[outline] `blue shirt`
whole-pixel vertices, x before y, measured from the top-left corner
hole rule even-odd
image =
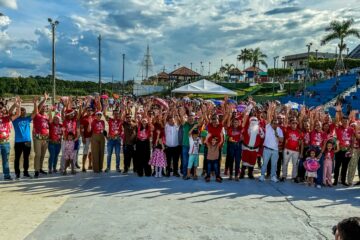
[[[12,122],[14,127],[15,133],[15,143],[20,142],[27,142],[31,141],[31,137],[30,124],[32,120],[31,116],[27,116],[29,117],[19,117]]]

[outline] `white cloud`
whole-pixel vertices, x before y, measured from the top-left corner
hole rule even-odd
[[[15,0],[0,0],[0,7],[5,7],[13,9],[17,9],[18,5],[17,7],[17,1]]]

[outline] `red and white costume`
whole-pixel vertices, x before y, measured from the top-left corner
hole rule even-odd
[[[252,167],[255,165],[259,148],[262,144],[265,136],[263,128],[260,127],[258,119],[255,117],[251,117],[245,126],[243,130],[242,156],[243,166]]]

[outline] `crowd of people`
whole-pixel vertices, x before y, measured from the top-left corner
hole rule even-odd
[[[254,179],[254,168],[256,164],[261,170],[259,182],[269,179],[274,182],[283,181],[304,182],[308,185],[320,188],[324,186],[332,187],[340,183],[345,186],[356,184],[353,179],[357,170],[360,175],[360,124],[357,111],[353,110],[346,117],[341,110],[341,105],[336,105],[336,115],[334,119],[321,106],[315,109],[289,104],[282,105],[277,101],[258,104],[251,97],[246,101],[235,101],[225,96],[223,100],[209,100],[182,98],[163,98],[149,97],[141,98],[127,97],[111,99],[105,94],[97,94],[81,98],[61,97],[59,102],[49,106],[46,92],[42,98],[37,97],[33,99],[33,111],[28,115],[18,96],[10,107],[4,101],[0,102],[0,149],[5,180],[12,180],[9,164],[10,134],[13,126],[15,133],[14,148],[15,152],[14,167],[16,180],[21,177],[20,159],[23,155],[23,177],[36,178],[46,174],[60,173],[66,175],[69,167],[71,174],[76,174],[77,168],[84,172],[91,169],[94,173],[110,172],[113,152],[115,152],[115,164],[117,172],[127,174],[130,168],[139,176],[169,177],[171,176],[197,180],[200,174],[208,183],[214,175],[216,182],[222,182],[224,174],[230,180],[238,181],[244,178]],[[34,152],[34,176],[29,174],[29,157],[32,148]],[[47,150],[49,153],[48,166],[44,166],[44,160]],[[78,159],[81,144],[83,145],[81,165]],[[123,151],[123,169],[120,169],[121,147]],[[198,170],[200,157],[203,152],[202,170]],[[288,175],[288,166],[291,161],[292,171]],[[106,166],[103,165],[106,151]],[[220,170],[224,164],[224,173]],[[34,128],[31,132],[31,122]]]

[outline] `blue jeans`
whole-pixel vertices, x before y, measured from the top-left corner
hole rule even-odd
[[[216,178],[217,177],[221,176],[220,175],[219,161],[217,160],[207,160],[207,177],[210,177],[211,175],[211,171],[215,171]]]
[[[187,175],[187,171],[189,156],[189,151],[190,147],[188,146],[182,146],[182,149],[181,170],[182,175],[185,176]]]
[[[5,178],[10,177],[9,159],[10,147],[10,143],[2,143],[4,144],[0,144],[0,148],[2,160],[3,173]]]
[[[51,170],[55,170],[57,166],[58,158],[59,154],[61,150],[61,143],[49,143],[48,146],[49,154],[48,169]]]
[[[226,164],[229,169],[229,175],[231,176],[233,175],[234,159],[235,161],[235,175],[236,177],[239,173],[240,164],[242,149],[242,144],[240,143],[236,143],[228,142],[227,149],[227,156],[226,160],[227,162]]]
[[[277,162],[278,160],[279,154],[278,150],[274,150],[264,147],[263,156],[263,162],[264,160],[261,170],[261,176],[265,176],[265,171],[266,173],[268,163],[271,158],[271,177],[276,177]]]
[[[119,169],[120,167],[120,157],[121,143],[120,139],[117,139],[113,140],[109,139],[107,142],[107,169],[110,169],[111,165],[111,159],[113,151],[115,148],[116,164],[116,169]]]

